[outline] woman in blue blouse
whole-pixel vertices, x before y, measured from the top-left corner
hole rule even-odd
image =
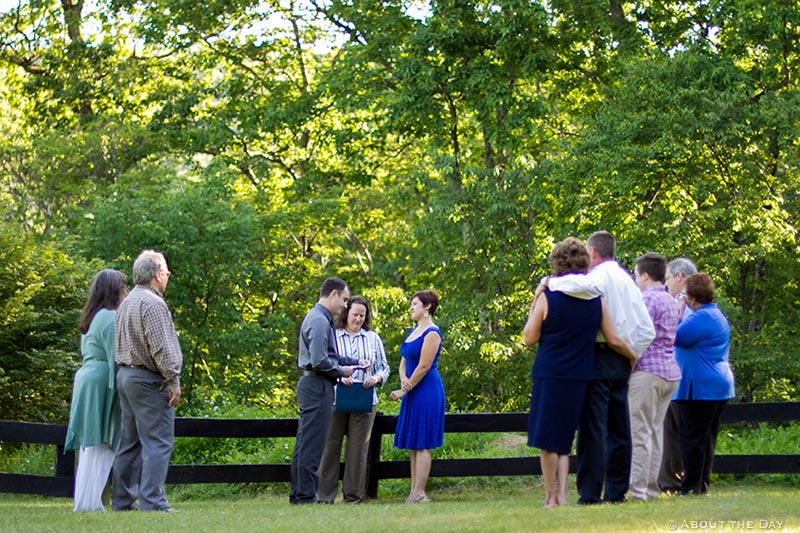
[[[694,312],[678,324],[675,345],[675,355],[683,376],[674,398],[679,420],[681,452],[684,464],[685,474],[681,489],[682,494],[704,494],[709,491],[712,466],[722,410],[729,399],[734,398],[734,381],[729,361],[730,328],[726,318],[714,302],[715,298],[715,285],[707,274],[699,273],[686,277],[685,302]]]

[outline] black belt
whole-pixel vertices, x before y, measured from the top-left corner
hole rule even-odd
[[[336,384],[337,378],[333,377],[328,374],[320,372],[313,370],[302,370],[302,376],[312,376],[321,377]]]
[[[160,372],[156,371],[154,371],[142,365],[133,365],[119,364],[120,368],[124,368],[142,370],[161,376]]]

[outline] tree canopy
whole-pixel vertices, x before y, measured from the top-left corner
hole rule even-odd
[[[60,0],[21,0],[3,4],[0,20],[0,181],[2,332],[0,336],[0,404],[7,417],[64,420],[73,370],[79,364],[77,318],[92,272],[107,266],[129,273],[132,260],[143,247],[163,250],[174,274],[167,293],[184,351],[185,412],[207,413],[231,403],[283,408],[293,403],[298,326],[325,276],[338,275],[375,305],[375,323],[396,371],[399,345],[408,327],[407,299],[416,289],[435,288],[443,299],[437,319],[446,336],[441,365],[451,410],[523,410],[527,405],[532,351],[523,346],[520,335],[531,298],[553,244],[569,235],[585,238],[596,229],[609,229],[618,240],[618,259],[628,267],[646,251],[691,258],[717,282],[720,304],[734,327],[731,357],[742,401],[798,398],[800,363],[795,347],[800,329],[798,215],[800,8],[790,2],[741,0],[667,1],[285,0]]]

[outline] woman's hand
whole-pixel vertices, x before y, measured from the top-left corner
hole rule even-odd
[[[346,386],[352,386],[353,383],[353,379],[350,377],[344,377],[340,378],[340,383]]]
[[[379,375],[374,375],[369,377],[364,381],[363,386],[365,388],[369,388],[373,387],[382,382],[382,377]]]
[[[405,391],[399,389],[391,392],[389,396],[389,400],[396,401],[403,397],[406,393]]]

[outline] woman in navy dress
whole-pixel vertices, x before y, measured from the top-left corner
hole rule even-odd
[[[570,453],[588,382],[594,377],[594,343],[600,328],[609,346],[635,360],[635,354],[629,345],[620,339],[616,334],[602,298],[580,299],[561,292],[555,292],[545,289],[534,297],[523,333],[525,344],[529,346],[539,343],[532,370],[532,386],[528,432],[528,445],[541,449],[540,458],[546,493],[545,508],[567,505],[567,479]],[[585,274],[589,269],[590,257],[583,243],[577,239],[569,237],[556,245],[550,255],[550,265],[554,276],[569,274]],[[559,484],[556,495],[556,479]]]
[[[397,421],[394,444],[397,448],[410,450],[411,487],[406,503],[428,503],[425,490],[431,467],[431,449],[442,447],[444,432],[445,392],[437,367],[443,337],[441,331],[433,322],[433,316],[438,306],[438,296],[434,290],[416,292],[412,297],[410,307],[411,317],[418,324],[407,336],[400,348],[401,358],[399,369],[401,389],[391,392],[390,399],[395,400],[403,397]]]

